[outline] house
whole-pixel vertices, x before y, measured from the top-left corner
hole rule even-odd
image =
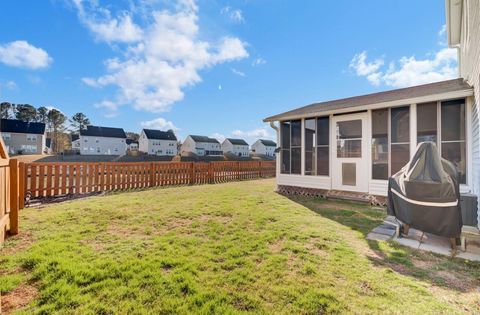
[[[81,130],[79,139],[80,143],[80,155],[124,155],[127,149],[126,138],[126,134],[122,128],[118,128],[94,126],[87,126],[87,129]]]
[[[248,157],[249,155],[249,146],[247,142],[245,140],[241,139],[226,138],[222,143],[221,147],[224,154],[225,153],[229,153],[239,157]]]
[[[468,128],[467,133],[467,164],[472,175],[469,183],[473,193],[480,197],[480,125],[479,121],[480,113],[480,10],[480,2],[477,0],[446,0],[446,27],[449,47],[458,48],[458,58],[459,76],[465,80],[469,85],[473,87],[474,95],[469,99],[470,113],[467,123]],[[480,211],[477,222],[480,222]]]
[[[143,129],[140,135],[139,144],[139,151],[144,152],[151,155],[168,156],[174,156],[178,154],[177,145],[177,138],[173,131],[173,130],[164,131],[149,129]]]
[[[313,104],[269,117],[265,119],[277,132],[277,138],[280,144],[280,153],[277,157],[277,183],[280,191],[295,192],[299,190],[322,195],[331,190],[352,192],[359,196],[387,196],[388,178],[402,168],[414,154],[417,143],[424,141],[435,141],[443,157],[452,162],[459,172],[462,192],[472,192],[474,176],[472,160],[472,147],[474,134],[472,132],[473,88],[461,78],[429,84]]]
[[[80,152],[80,136],[77,134],[71,134],[71,146],[72,150],[79,152]]]
[[[137,151],[139,147],[139,142],[131,139],[126,139],[127,149],[129,151]]]
[[[13,155],[16,154],[42,154],[46,146],[45,124],[36,122],[26,122],[14,119],[1,119],[0,124],[0,132],[6,146],[8,152]]]
[[[220,145],[219,140],[205,136],[194,135],[190,135],[186,137],[186,138],[181,147],[181,154],[183,155],[188,153],[188,152],[196,154],[198,156],[223,156],[223,152]]]
[[[257,155],[261,155],[269,157],[273,157],[275,156],[275,152],[277,145],[275,142],[271,140],[260,139],[253,143],[251,147],[251,151]]]

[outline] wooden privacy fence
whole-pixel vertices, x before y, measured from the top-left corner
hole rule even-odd
[[[68,195],[75,195],[86,194],[104,191],[135,189],[150,187],[207,184],[270,177],[275,176],[275,161],[244,161],[238,162],[230,161],[222,162],[199,163],[195,162],[153,162],[125,163],[117,162],[95,163],[19,163],[19,169],[22,188],[20,194],[30,199]]]
[[[2,244],[7,234],[8,233],[13,235],[18,234],[18,221],[19,201],[21,197],[19,194],[19,181],[18,164],[17,160],[9,158],[2,140],[0,138],[0,244]]]

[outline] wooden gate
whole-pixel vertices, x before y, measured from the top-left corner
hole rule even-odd
[[[0,244],[3,244],[7,232],[13,235],[18,234],[18,221],[19,199],[19,183],[18,161],[15,159],[9,159],[9,157],[2,139],[0,137]]]

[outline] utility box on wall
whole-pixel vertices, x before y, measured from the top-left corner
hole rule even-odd
[[[477,196],[473,194],[461,194],[460,199],[460,201],[462,216],[463,225],[470,226],[475,226],[475,228],[478,224],[478,215]]]

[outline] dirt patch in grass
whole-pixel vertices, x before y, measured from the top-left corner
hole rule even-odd
[[[8,243],[2,248],[0,248],[0,254],[5,255],[5,256],[12,255],[18,252],[22,252],[28,249],[35,241],[31,233],[27,231],[23,231],[17,235],[9,237],[9,243]]]
[[[1,313],[8,314],[12,313],[13,311],[17,310],[26,306],[38,296],[38,290],[33,286],[25,284],[21,285],[11,292],[1,297]]]

